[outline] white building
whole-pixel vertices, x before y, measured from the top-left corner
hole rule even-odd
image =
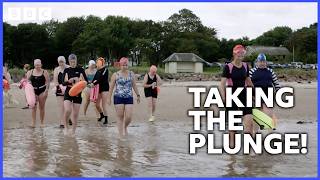
[[[207,62],[198,56],[193,53],[174,53],[162,62],[165,63],[165,73],[203,73],[203,63],[208,64],[208,62]]]

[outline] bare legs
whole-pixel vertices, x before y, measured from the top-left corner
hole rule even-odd
[[[117,121],[117,125],[119,133],[120,138],[122,138],[128,135],[127,127],[128,127],[132,119],[132,115],[133,105],[131,104],[125,104],[127,105],[121,104],[117,104],[119,105],[115,105],[115,107],[118,119]]]
[[[152,97],[148,97],[147,99],[148,105],[148,107],[150,115],[149,121],[152,121],[150,122],[154,121],[155,117],[154,118],[156,107],[156,101],[157,99]]]
[[[37,105],[35,105],[35,106],[32,110],[32,122],[31,127],[33,127],[34,128],[36,124],[36,118],[37,108],[39,105],[40,117],[40,127],[44,127],[45,110],[45,105],[47,97],[44,92],[38,96],[36,96],[36,97],[38,101]]]
[[[59,113],[58,111],[59,115],[60,125],[61,125],[65,124],[63,123],[64,119],[64,101],[63,103],[64,99],[64,96],[59,96],[55,97],[57,98],[57,104],[59,109]]]

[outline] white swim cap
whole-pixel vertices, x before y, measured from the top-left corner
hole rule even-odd
[[[41,60],[39,59],[35,59],[34,61],[34,65],[41,65]]]
[[[96,64],[94,60],[90,60],[88,64],[90,66],[95,65]]]
[[[66,63],[66,60],[64,56],[59,56],[57,59],[58,62],[62,62]]]

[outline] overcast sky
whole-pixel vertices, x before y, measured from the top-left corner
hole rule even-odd
[[[264,3],[5,3],[3,5],[3,15],[4,21],[14,25],[21,23],[35,22],[39,23],[44,22],[36,15],[43,14],[42,18],[51,17],[60,21],[65,21],[68,17],[94,15],[103,18],[109,15],[119,15],[128,17],[132,19],[152,20],[157,21],[163,21],[169,18],[173,13],[177,13],[180,9],[187,8],[194,12],[201,20],[204,25],[215,28],[217,30],[219,38],[239,38],[247,36],[251,39],[255,38],[265,32],[277,26],[288,26],[295,30],[313,23],[317,22],[317,4],[315,3]],[[23,13],[29,13],[30,21],[24,18]]]

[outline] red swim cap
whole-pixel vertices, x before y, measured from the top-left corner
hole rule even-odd
[[[233,49],[233,54],[245,53],[246,51],[244,47],[245,46],[240,45],[236,45]]]

